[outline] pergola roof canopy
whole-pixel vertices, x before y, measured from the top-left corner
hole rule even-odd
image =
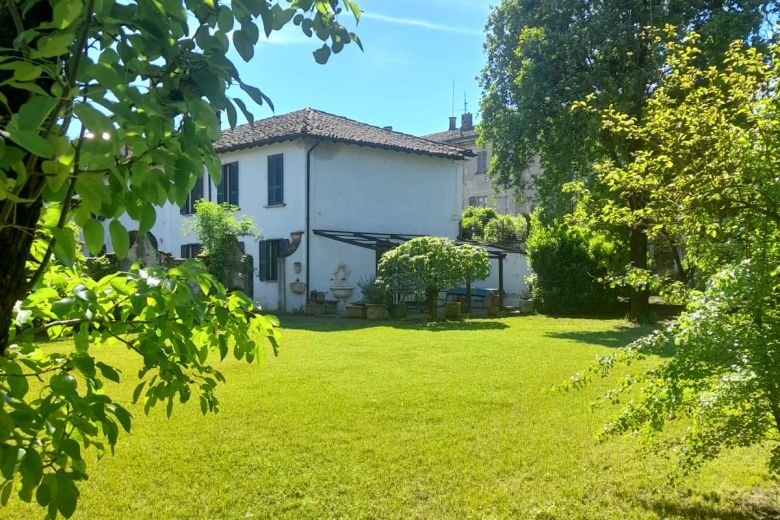
[[[386,251],[396,247],[409,240],[420,237],[425,235],[399,233],[383,233],[329,230],[314,229],[313,234],[341,242],[376,251]],[[455,240],[459,244],[467,244],[482,248],[487,251],[489,258],[502,259],[506,257],[508,253],[517,251],[499,246],[493,245],[485,245],[469,241]]]

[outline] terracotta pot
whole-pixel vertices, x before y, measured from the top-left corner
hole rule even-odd
[[[400,303],[392,304],[388,306],[388,311],[391,318],[397,318],[395,319],[403,318],[407,317],[408,312],[407,303]]]
[[[310,316],[318,316],[323,314],[325,310],[325,305],[317,303],[307,303],[306,306],[306,314]]]
[[[448,319],[456,319],[460,318],[461,314],[460,315],[461,302],[446,302],[445,305],[445,317]]]
[[[345,316],[349,318],[366,318],[366,314],[367,310],[365,305],[350,305],[345,308]]]
[[[366,307],[367,318],[371,320],[380,320],[385,318],[386,310],[386,306],[383,304],[367,304]]]

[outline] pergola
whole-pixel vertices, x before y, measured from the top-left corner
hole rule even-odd
[[[425,235],[398,233],[383,233],[328,230],[316,229],[312,231],[314,235],[375,251],[377,264],[381,255],[405,242]],[[489,258],[498,260],[499,302],[499,307],[503,307],[504,287],[504,281],[503,262],[509,252],[519,252],[513,249],[495,245],[486,245],[464,240],[455,240],[459,244],[469,244],[486,250]]]

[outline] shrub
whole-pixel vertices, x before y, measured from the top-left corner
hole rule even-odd
[[[357,283],[362,293],[364,301],[369,304],[384,304],[388,303],[388,290],[384,285],[377,283],[375,275],[364,279]]]
[[[223,284],[229,285],[229,269],[230,257],[234,250],[234,245],[237,237],[246,236],[257,238],[261,235],[253,218],[241,214],[236,206],[225,203],[220,204],[204,200],[200,200],[195,203],[195,212],[191,219],[184,224],[184,231],[194,235],[202,242],[203,254],[207,257],[206,266],[209,272]]]
[[[484,229],[483,241],[490,244],[508,244],[524,240],[526,236],[527,224],[523,216],[500,215],[487,223]]]
[[[529,284],[536,308],[542,312],[553,314],[594,314],[616,311],[619,307],[619,290],[610,286],[607,277],[614,267],[628,263],[623,259],[625,248],[620,248],[618,241],[607,235],[594,232],[582,227],[567,225],[559,222],[544,226],[534,216],[531,225],[531,233],[526,244],[529,262],[533,271]]]
[[[485,226],[492,220],[499,217],[494,208],[467,207],[462,213],[461,234],[464,239],[469,239],[479,241],[483,241]]]

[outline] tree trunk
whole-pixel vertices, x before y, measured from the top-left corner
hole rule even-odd
[[[428,308],[429,316],[430,321],[435,321],[438,319],[437,306],[438,295],[439,291],[435,288],[430,288],[426,290],[426,300]]]
[[[634,228],[631,230],[630,245],[630,262],[632,267],[639,269],[647,270],[648,264],[648,239],[646,234],[643,229]],[[631,287],[629,319],[634,322],[646,320],[649,314],[649,291],[646,289],[639,289]]]
[[[17,204],[14,213],[14,226],[0,227],[0,293],[0,355],[5,355],[9,342],[9,330],[13,317],[13,307],[17,301],[23,299],[27,291],[27,276],[25,265],[27,261],[42,207],[40,199],[28,205]]]

